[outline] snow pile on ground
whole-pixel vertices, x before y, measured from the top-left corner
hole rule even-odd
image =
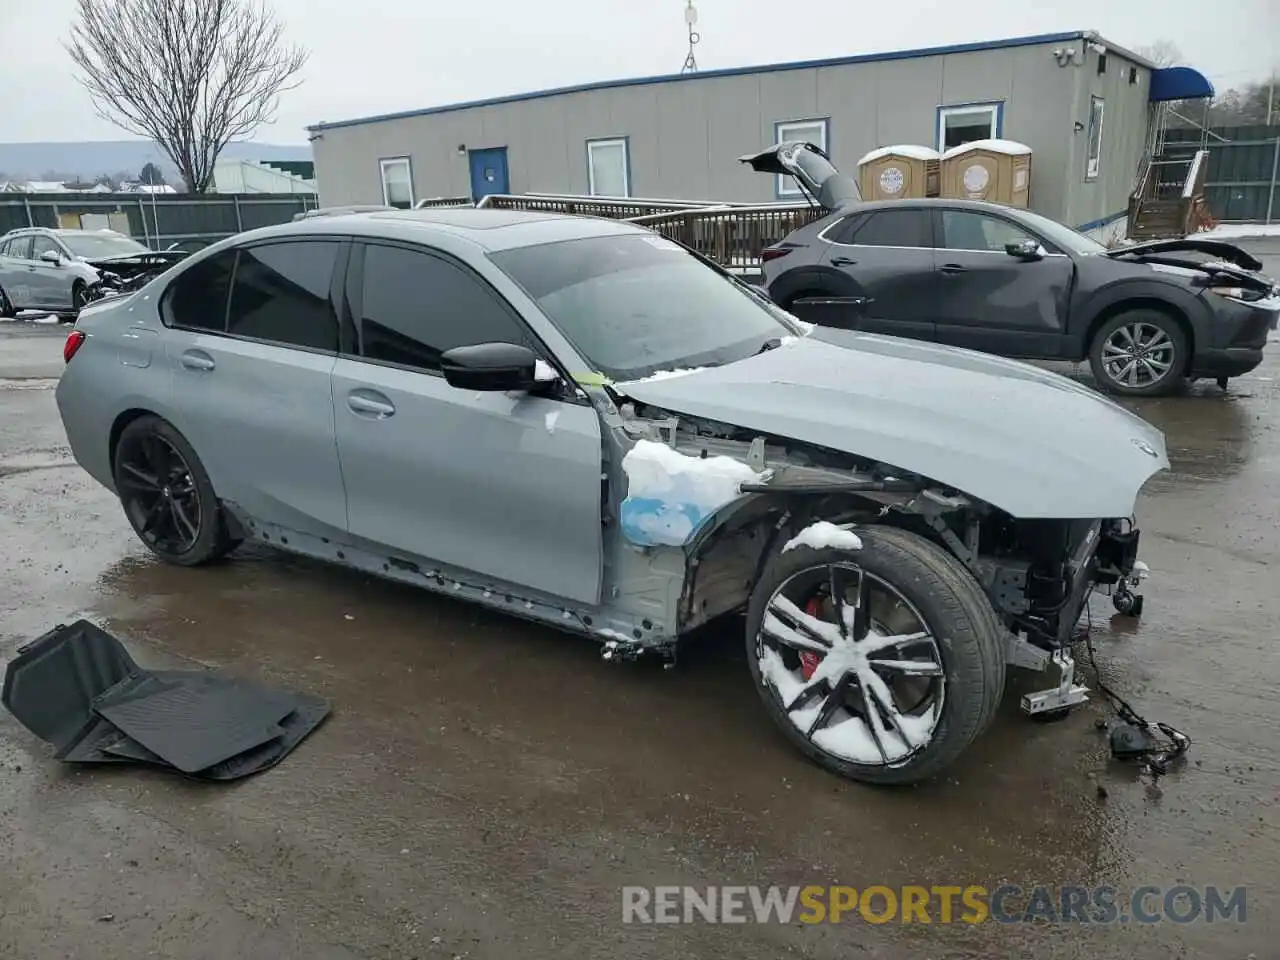
[[[799,546],[806,546],[816,550],[831,548],[850,550],[862,549],[863,544],[859,537],[848,528],[852,525],[838,525],[825,520],[816,522],[806,527],[784,545],[782,552],[787,552]]]
[[[620,508],[620,519],[624,535],[632,542],[641,545],[682,545],[688,541],[706,519],[741,495],[740,484],[760,481],[765,475],[730,457],[720,456],[702,458],[684,455],[664,443],[641,439],[624,457],[622,465],[628,481],[627,495]]]
[[[1191,237],[1197,239],[1223,240],[1259,237],[1271,237],[1280,238],[1280,223],[1267,224],[1245,223],[1219,224],[1211,230],[1194,233]]]

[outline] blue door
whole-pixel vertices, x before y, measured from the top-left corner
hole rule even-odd
[[[509,187],[507,152],[507,147],[497,147],[469,151],[470,174],[472,198],[477,201],[488,194],[506,194],[510,192]]]

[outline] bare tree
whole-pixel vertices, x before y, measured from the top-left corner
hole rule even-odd
[[[281,93],[297,86],[308,55],[302,47],[284,45],[282,24],[257,0],[78,0],[78,18],[65,45],[78,69],[78,79],[94,98],[97,115],[126,130],[155,141],[177,168],[190,192],[205,192],[211,185],[215,160],[228,143],[249,138],[259,126],[273,121]]]
[[[1185,64],[1185,59],[1179,47],[1174,43],[1166,39],[1160,39],[1150,44],[1137,48],[1136,53],[1160,67],[1176,66]]]

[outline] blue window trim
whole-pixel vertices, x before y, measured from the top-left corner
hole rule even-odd
[[[830,155],[831,151],[831,117],[814,116],[780,121],[775,121],[773,127],[773,143],[780,143],[783,139],[781,131],[783,127],[796,125],[820,123],[823,128],[823,141],[819,146]],[[803,193],[788,174],[776,174],[774,182],[775,200],[791,200],[804,197]],[[795,189],[784,190],[784,184],[791,183]]]
[[[995,139],[1003,138],[1003,119],[1005,100],[986,100],[955,103],[941,104],[936,107],[934,131],[935,135],[935,148],[940,152],[944,152],[943,127],[943,121],[944,111],[978,107],[995,107]]]
[[[591,155],[591,144],[621,142],[624,147],[627,198],[634,196],[629,134],[621,136],[595,137],[586,139],[584,146],[584,157],[586,166],[587,186],[587,193],[591,196],[598,196],[592,192]]]
[[[409,209],[413,209],[417,201],[417,194],[414,179],[412,156],[408,155],[380,156],[377,161],[379,174],[379,178],[384,204],[390,206],[387,189],[384,164],[404,161],[407,166],[409,177],[410,199]]]

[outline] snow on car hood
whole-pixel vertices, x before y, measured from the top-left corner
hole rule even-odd
[[[820,329],[812,335],[737,363],[689,372],[677,377],[617,384],[617,390],[643,403],[877,460],[959,490],[1021,518],[1109,518],[1132,516],[1138,492],[1153,474],[1169,467],[1163,433],[1117,404],[1076,382],[1023,363],[971,351],[885,336]]]

